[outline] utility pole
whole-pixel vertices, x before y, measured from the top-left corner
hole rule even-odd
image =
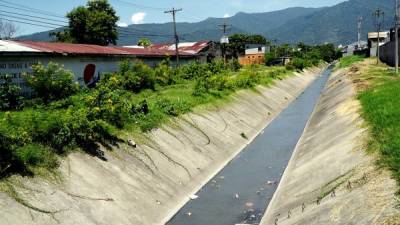
[[[228,28],[232,25],[230,25],[225,22],[224,24],[218,25],[218,27],[220,27],[222,29],[223,33],[223,37],[221,39],[222,48],[222,52],[224,60],[225,65],[226,63],[226,44],[230,43],[229,42],[229,40],[227,36],[226,35]]]
[[[399,13],[399,7],[398,0],[395,0],[395,70],[397,75],[399,71],[399,31],[398,33],[399,27],[400,18]]]
[[[176,60],[176,66],[179,67],[179,38],[177,33],[176,24],[176,13],[180,11],[182,11],[182,9],[178,9],[172,8],[172,10],[166,11],[163,13],[168,13],[172,14],[173,18],[173,22],[174,34],[175,42]]]
[[[385,14],[382,10],[378,9],[373,13],[373,15],[375,20],[375,24],[377,29],[377,39],[378,37],[377,44],[377,50],[376,54],[377,60],[377,64],[379,64],[380,52],[380,33],[381,27],[384,21],[384,14]]]
[[[361,39],[362,27],[363,17],[361,16],[359,17],[358,18],[358,48],[361,48]]]

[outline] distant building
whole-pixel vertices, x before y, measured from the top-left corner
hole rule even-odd
[[[269,52],[269,47],[268,49],[265,45],[253,44],[246,44],[245,47],[245,53],[243,56],[239,56],[239,63],[242,65],[265,64],[265,53]]]
[[[368,56],[372,57],[377,55],[377,50],[378,46],[381,46],[389,42],[389,31],[385,31],[383,32],[379,32],[379,35],[378,34],[378,32],[372,32],[368,33],[368,48],[370,49],[369,54]],[[379,37],[379,41],[378,39],[378,35]]]
[[[342,51],[343,56],[362,55],[368,55],[366,50],[368,49],[368,42],[364,41],[359,42],[361,43],[355,42],[346,46],[341,46],[339,47]]]

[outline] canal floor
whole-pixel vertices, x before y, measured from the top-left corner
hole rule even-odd
[[[322,73],[309,87],[264,129],[245,149],[196,194],[197,198],[190,201],[175,215],[167,225],[224,225],[247,224],[258,224],[260,221],[277,187],[290,158],[297,143],[302,134],[305,127],[332,71],[330,67]]]

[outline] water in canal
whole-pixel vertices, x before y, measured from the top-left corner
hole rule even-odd
[[[215,177],[196,194],[198,198],[187,203],[180,211],[167,225],[232,225],[244,223],[245,224],[258,224],[268,204],[274,193],[296,145],[315,106],[331,72],[331,67],[325,71],[293,102],[249,145]]]

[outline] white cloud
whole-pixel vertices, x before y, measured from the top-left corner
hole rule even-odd
[[[230,17],[230,16],[227,12],[226,15],[225,13],[223,17],[226,18]]]
[[[128,27],[128,24],[124,22],[119,22],[118,21],[117,26],[122,27]]]
[[[131,20],[132,18],[132,23],[135,24],[140,24],[144,22],[144,17],[145,19],[146,13],[144,12],[140,12],[133,14]]]

